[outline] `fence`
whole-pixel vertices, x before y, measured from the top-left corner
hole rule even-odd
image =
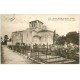
[[[66,63],[64,62],[68,63],[66,62],[70,63],[68,62],[73,63],[79,63],[79,55],[75,53],[78,53],[79,49],[78,46],[73,46],[75,47],[69,46],[66,48],[63,46],[58,46],[60,45],[55,46],[46,44],[45,46],[45,44],[41,45],[36,44],[32,46],[30,45],[9,45],[8,47],[14,51],[16,51],[20,53],[28,56],[28,58],[38,63]]]

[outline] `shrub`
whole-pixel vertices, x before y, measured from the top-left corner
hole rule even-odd
[[[79,51],[79,47],[77,46],[71,46],[66,48],[63,46],[59,46],[55,48],[54,48],[53,52],[57,55],[58,55],[65,58],[78,60],[77,54]]]

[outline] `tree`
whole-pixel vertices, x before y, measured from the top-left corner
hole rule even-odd
[[[4,38],[4,44],[7,45],[8,37],[8,35],[5,35]]]
[[[10,39],[9,37],[9,41],[12,41],[11,37]]]
[[[3,39],[1,36],[1,41],[2,43]]]
[[[66,34],[66,39],[67,43],[71,43],[79,45],[79,33],[75,32],[70,32]]]
[[[3,38],[1,36],[1,43],[3,46]]]
[[[59,45],[64,45],[66,41],[66,37],[65,36],[61,36],[57,39],[56,43]]]

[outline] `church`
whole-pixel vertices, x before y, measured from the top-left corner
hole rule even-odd
[[[45,44],[50,44],[48,45],[53,44],[54,40],[54,39],[56,35],[55,31],[51,31],[47,29],[47,28],[44,24],[44,23],[38,20],[34,20],[34,21],[29,22],[29,28],[27,28],[27,29],[22,31],[18,31],[12,32],[12,45],[15,45],[17,43],[24,43],[28,45],[32,45],[36,43],[37,44],[42,44],[40,45]]]

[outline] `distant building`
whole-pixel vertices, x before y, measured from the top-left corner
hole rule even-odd
[[[32,44],[32,45],[36,43],[37,44],[48,44],[46,43],[51,44],[53,44],[53,39],[54,41],[53,37],[54,39],[54,34],[56,34],[52,31],[46,29],[48,28],[45,26],[44,26],[43,22],[39,21],[40,20],[37,20],[29,22],[29,28],[25,29],[27,30],[13,32],[12,35],[12,44],[15,45],[17,43],[23,43],[28,44],[26,45]]]

